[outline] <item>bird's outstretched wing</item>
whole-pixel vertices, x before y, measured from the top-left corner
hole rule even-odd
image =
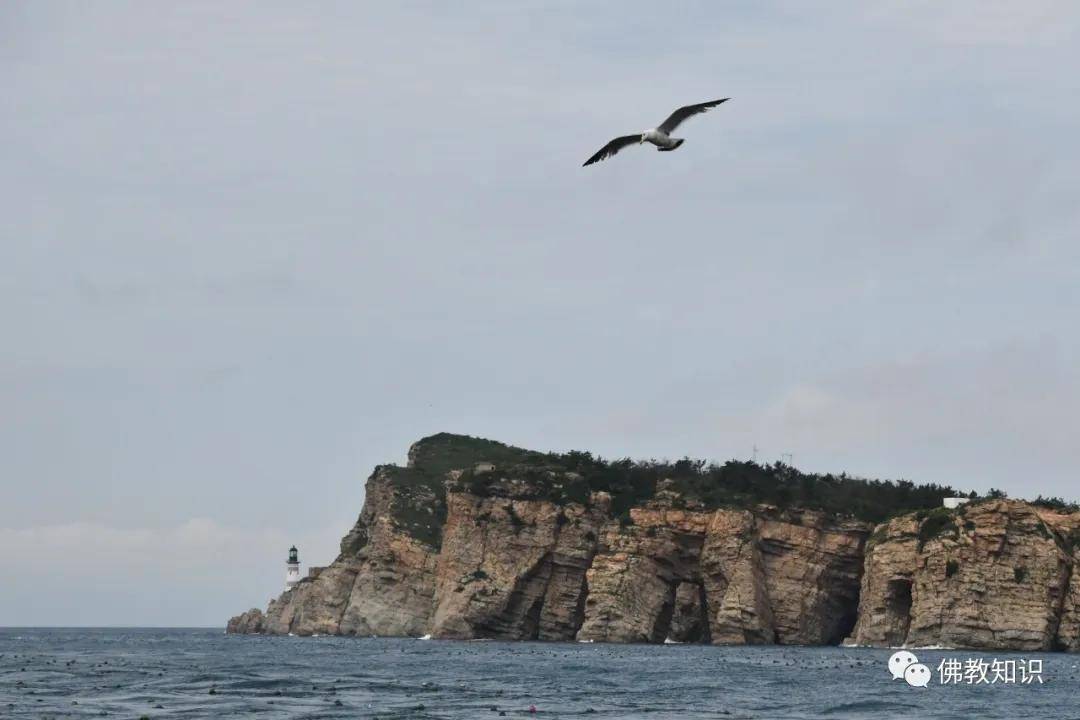
[[[680,124],[688,118],[697,114],[704,113],[731,98],[724,98],[698,104],[681,107],[674,112],[657,128],[663,132],[670,135]]]
[[[640,142],[641,135],[639,134],[618,137],[612,140],[583,163],[583,167],[606,159],[614,155],[626,146]]]

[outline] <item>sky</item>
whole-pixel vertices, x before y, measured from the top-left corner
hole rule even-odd
[[[438,431],[466,433],[542,450],[587,449],[604,456],[778,459],[787,452],[799,468],[1079,499],[1080,253],[1076,169],[1080,163],[1080,8],[1073,2],[965,0],[804,3],[755,1],[694,3],[290,3],[7,2],[0,4],[0,540],[5,560],[0,625],[222,625],[231,614],[265,603],[282,589],[286,551],[295,542],[305,565],[328,563],[363,505],[365,479],[377,463],[403,462],[410,442]],[[679,105],[730,96],[733,100],[679,128],[687,142],[675,153],[635,147],[588,169],[580,164],[610,138],[655,126]]]

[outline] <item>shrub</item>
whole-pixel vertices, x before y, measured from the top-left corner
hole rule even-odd
[[[654,498],[661,483],[675,492],[674,504],[697,503],[707,510],[721,507],[752,508],[761,504],[817,510],[838,517],[850,517],[877,524],[895,515],[919,511],[924,521],[932,516],[944,497],[962,495],[955,488],[934,484],[918,485],[906,480],[870,480],[839,474],[804,473],[789,465],[732,460],[720,464],[685,458],[676,461],[660,460],[602,459],[587,452],[539,453],[477,438],[443,433],[420,440],[410,451],[410,467],[381,466],[375,472],[385,472],[404,493],[393,509],[396,521],[417,538],[438,548],[441,543],[441,525],[445,518],[445,481],[448,470],[463,471],[453,488],[483,497],[508,494],[514,480],[524,480],[534,494],[527,496],[514,489],[514,499],[548,499],[560,505],[576,503],[588,506],[593,492],[604,491],[611,494],[611,512],[624,528],[632,524],[628,511]],[[476,471],[478,463],[490,462],[498,469],[494,472]]]
[[[1065,512],[1075,512],[1080,510],[1080,505],[1074,502],[1068,502],[1057,496],[1046,498],[1040,494],[1033,502],[1033,504]]]
[[[525,521],[517,514],[511,502],[505,506],[506,511],[509,517],[510,522],[514,529],[515,533],[517,532],[526,525]]]
[[[868,539],[867,546],[875,545],[885,540],[888,534],[887,527],[885,524],[879,524],[874,530]]]
[[[950,509],[941,507],[928,512],[920,525],[918,536],[920,551],[926,542],[940,536],[950,530],[954,536],[958,533],[954,520],[954,512]]]
[[[469,493],[479,497],[486,497],[490,496],[492,484],[496,477],[491,473],[478,473],[471,469],[465,471],[460,479],[460,483]]]

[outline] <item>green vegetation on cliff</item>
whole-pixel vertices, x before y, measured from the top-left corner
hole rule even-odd
[[[719,464],[686,458],[676,461],[604,460],[587,452],[541,453],[478,438],[442,433],[418,441],[409,451],[409,469],[402,469],[401,481],[424,487],[423,496],[434,500],[441,510],[431,515],[413,499],[395,506],[394,513],[400,524],[423,534],[422,540],[437,546],[439,532],[431,522],[445,511],[444,480],[450,470],[462,471],[454,487],[479,496],[501,495],[548,500],[558,503],[587,503],[593,491],[611,493],[613,515],[629,523],[629,509],[651,500],[663,491],[675,505],[694,505],[706,508],[730,507],[749,508],[762,504],[818,510],[837,516],[877,522],[901,513],[939,508],[943,498],[960,494],[954,488],[935,484],[917,485],[909,481],[871,480],[840,475],[805,473],[783,463],[769,465],[733,460]],[[490,462],[496,469],[476,466]]]
[[[393,490],[390,512],[396,524],[414,538],[436,548],[441,546],[442,528],[445,522],[447,513],[443,475],[424,471],[409,467],[405,468],[389,465],[376,467],[376,472]]]
[[[633,461],[628,459],[605,461],[585,453],[570,453],[563,456],[573,471],[580,473],[594,490],[606,490],[612,493],[616,513],[652,498],[659,488],[673,492],[685,500],[699,503],[707,508],[726,507],[750,508],[762,504],[774,505],[783,508],[796,507],[823,511],[834,515],[876,522],[903,512],[940,506],[942,498],[958,494],[953,488],[934,484],[918,485],[908,481],[869,480],[841,475],[805,473],[785,464],[762,465],[754,462],[732,460],[719,464],[686,458],[676,461]]]
[[[948,535],[955,539],[959,533],[955,518],[964,511],[962,505],[960,509],[953,509],[942,507],[935,507],[929,510],[921,510],[914,515],[920,522],[918,534],[918,546],[920,551],[927,542],[944,535]]]
[[[549,462],[555,456],[548,454],[518,448],[496,441],[448,433],[439,433],[422,439],[414,444],[409,451],[409,467],[428,474],[443,475],[451,470],[470,468],[481,462],[486,462],[501,466],[524,464],[542,465]]]

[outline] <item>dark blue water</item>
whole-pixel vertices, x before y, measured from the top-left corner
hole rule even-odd
[[[0,629],[0,718],[226,718],[487,718],[510,717],[616,719],[723,718],[1080,718],[1080,655],[977,653],[966,651],[916,651],[920,660],[936,670],[928,688],[913,688],[889,677],[886,650],[838,648],[666,646],[541,643],[460,642],[378,639],[225,636],[220,630],[101,629]],[[1043,684],[940,685],[936,669],[941,658],[1042,659]]]

